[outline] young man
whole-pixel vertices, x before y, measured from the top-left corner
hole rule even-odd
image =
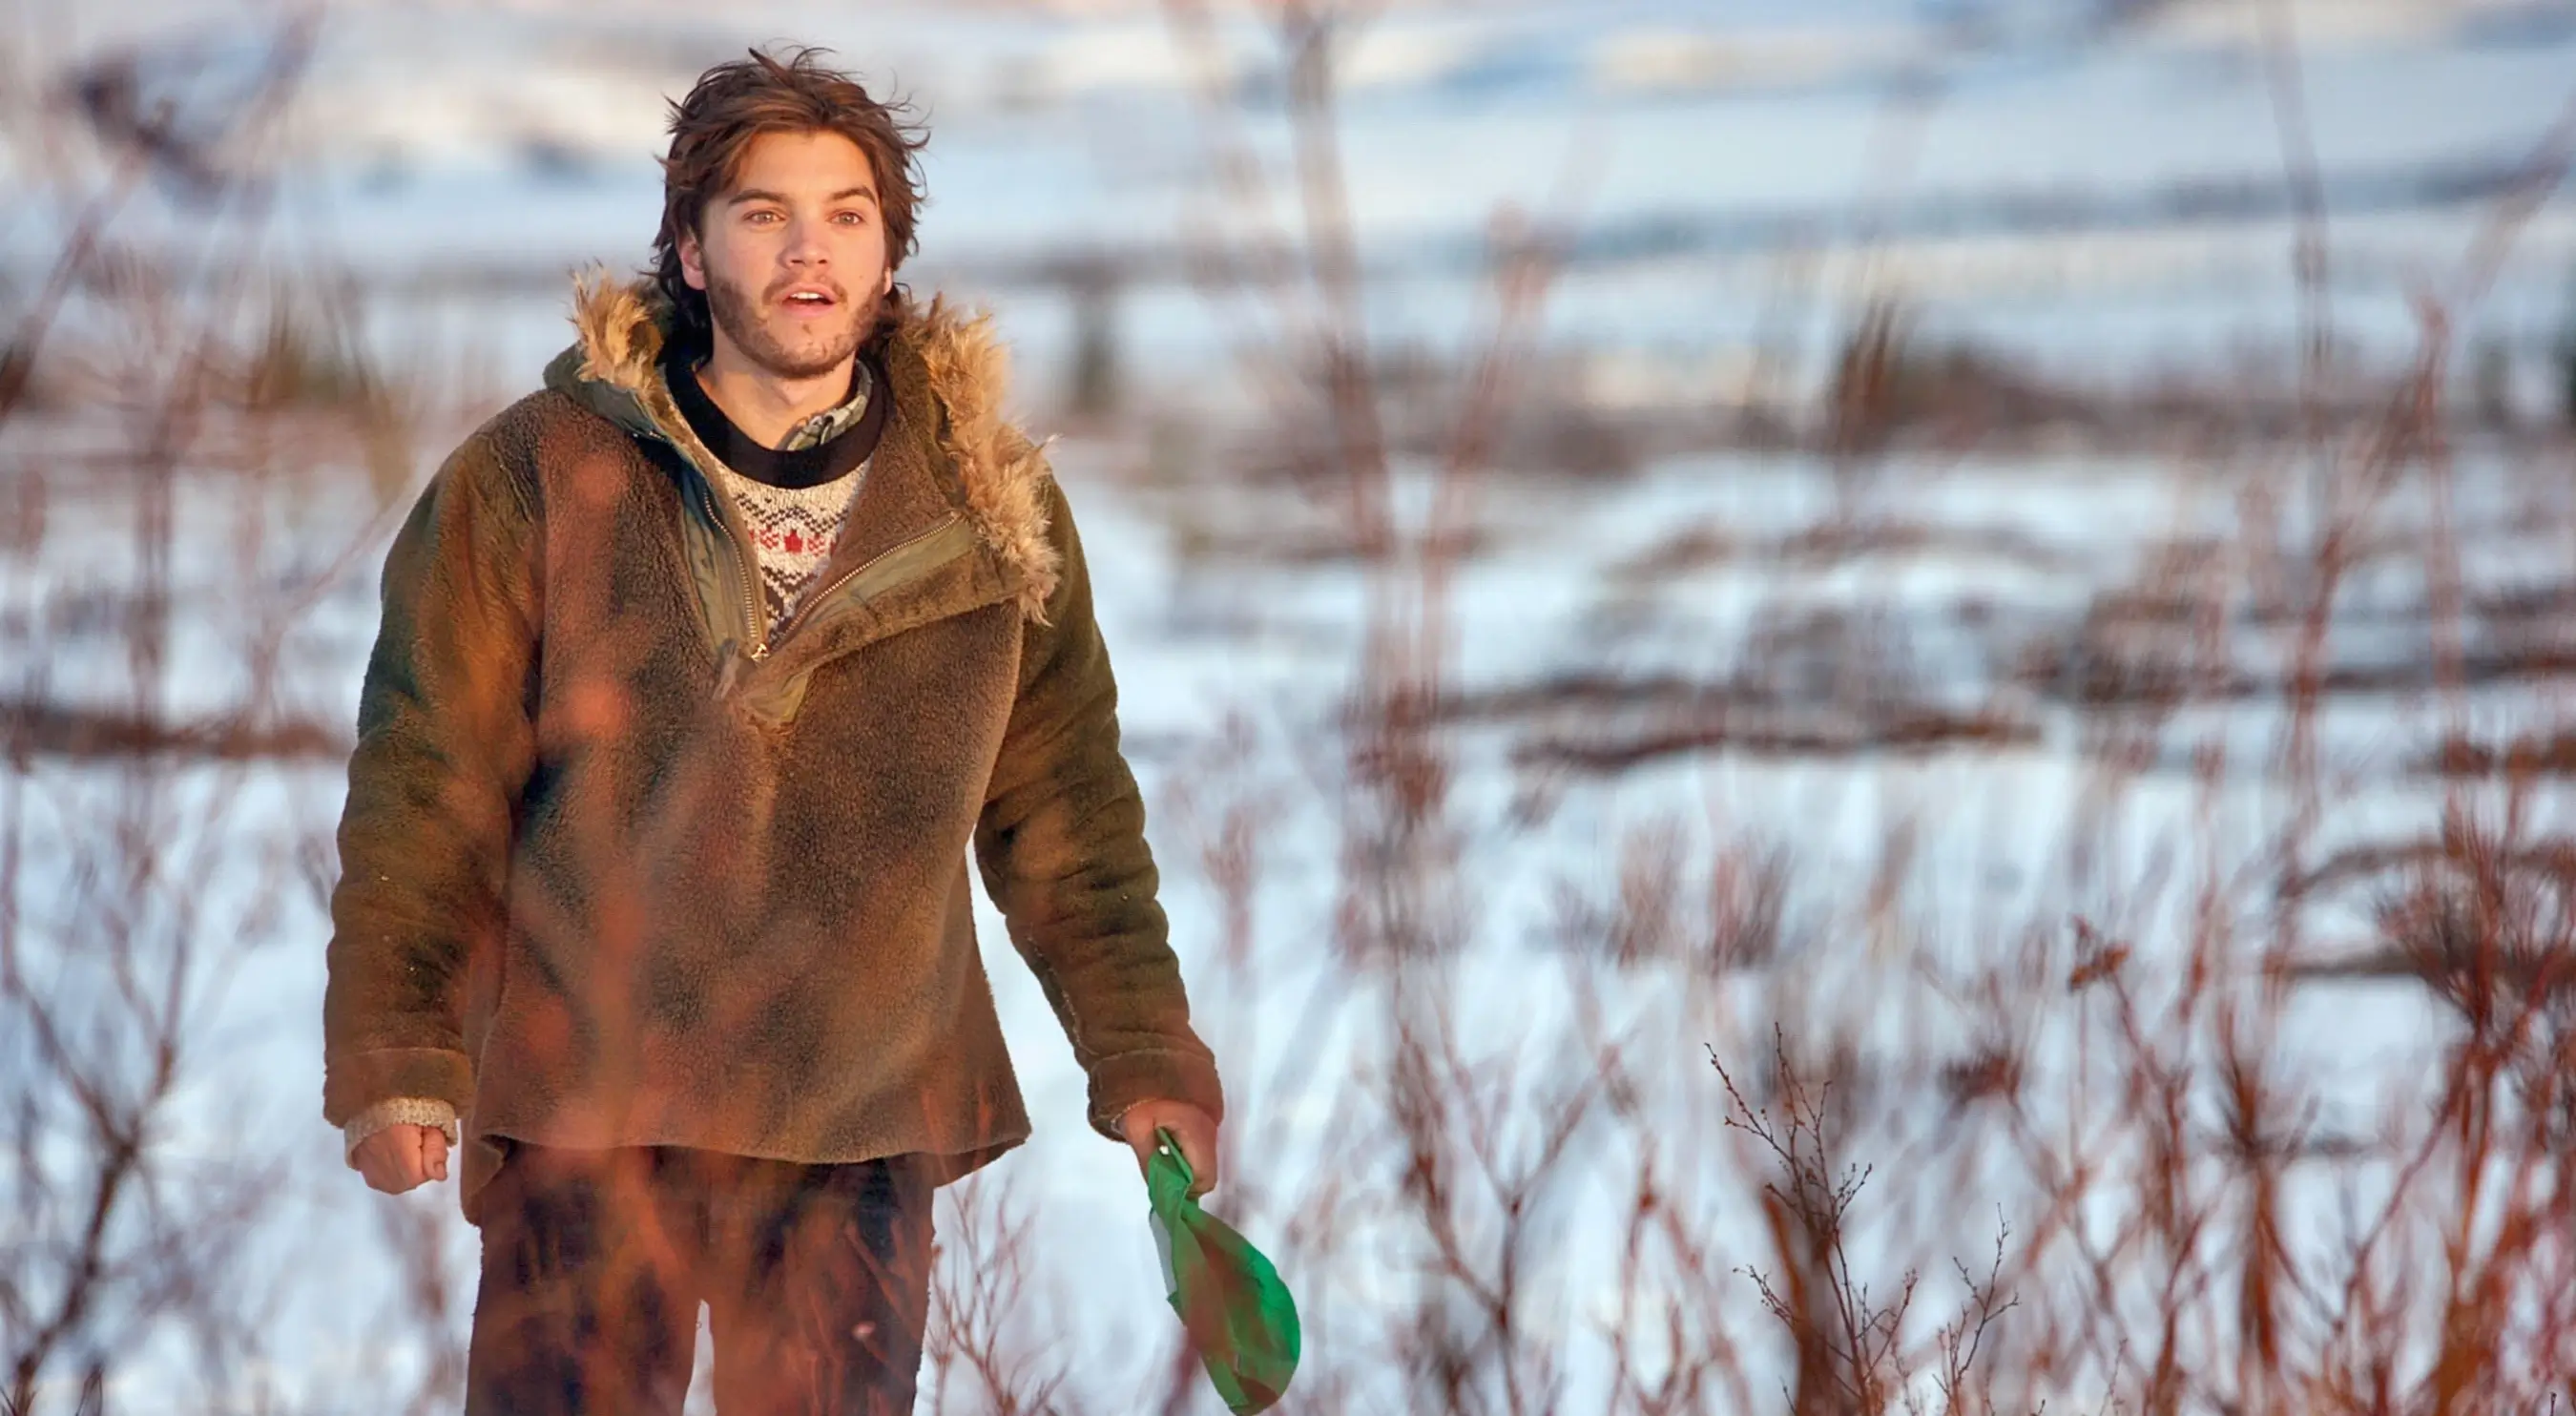
[[[1091,1125],[1146,1157],[1161,1127],[1212,1183],[1222,1098],[1211,1054],[1190,1027],[1074,522],[1036,447],[1000,419],[1004,361],[985,324],[910,302],[893,275],[913,246],[920,136],[809,51],[718,66],[675,108],[654,279],[577,293],[578,341],[547,369],[546,385],[473,433],[433,479],[391,547],[352,765],[327,966],[325,1113],[370,1185],[393,1194],[447,1175],[450,1144],[461,1146],[461,1203],[484,1241],[466,1399],[471,1413],[678,1412],[701,1300],[712,1309],[718,1405],[739,1413],[910,1411],[926,1313],[932,1188],[993,1160],[1028,1133],[971,928],[970,853],[1089,1076]]]

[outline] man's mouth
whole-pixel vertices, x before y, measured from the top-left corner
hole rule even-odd
[[[802,315],[815,315],[827,313],[838,307],[840,300],[834,292],[812,287],[802,287],[789,290],[778,302],[789,312]]]

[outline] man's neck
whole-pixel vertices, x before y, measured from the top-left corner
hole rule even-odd
[[[748,360],[719,333],[709,356],[696,372],[702,389],[741,433],[765,447],[778,447],[790,432],[808,419],[836,407],[849,396],[856,354],[829,371],[809,379],[782,379]]]

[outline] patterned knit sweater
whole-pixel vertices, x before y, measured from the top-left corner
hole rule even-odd
[[[855,365],[850,395],[840,404],[799,424],[776,449],[765,449],[742,434],[703,394],[693,377],[675,383],[677,400],[699,436],[719,458],[713,480],[733,499],[753,543],[762,576],[769,627],[773,632],[790,617],[828,559],[862,481],[882,424],[883,401],[871,398],[875,380],[864,362]]]
[[[864,359],[855,364],[849,394],[841,403],[798,424],[776,448],[766,447],[744,434],[706,394],[695,373],[703,359],[679,356],[666,363],[665,371],[676,405],[720,464],[708,470],[717,486],[732,498],[753,543],[761,573],[769,628],[774,633],[793,613],[835,545],[883,429],[888,401],[873,396],[880,380]],[[395,1098],[353,1117],[342,1131],[348,1156],[368,1137],[398,1123],[433,1127],[445,1133],[451,1146],[459,1143],[457,1116],[446,1102],[421,1098]]]

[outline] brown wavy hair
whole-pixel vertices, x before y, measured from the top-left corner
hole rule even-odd
[[[895,271],[916,248],[914,220],[923,196],[918,153],[928,139],[906,103],[876,99],[854,78],[819,62],[828,50],[802,46],[781,59],[759,49],[703,73],[686,97],[671,106],[669,154],[660,160],[665,176],[665,203],[655,245],[654,281],[674,306],[682,338],[699,342],[711,337],[706,297],[686,283],[678,252],[681,235],[700,236],[705,205],[736,183],[752,141],[763,134],[831,132],[852,140],[870,160],[886,234],[888,268]],[[901,288],[881,311],[881,321],[903,302]]]

